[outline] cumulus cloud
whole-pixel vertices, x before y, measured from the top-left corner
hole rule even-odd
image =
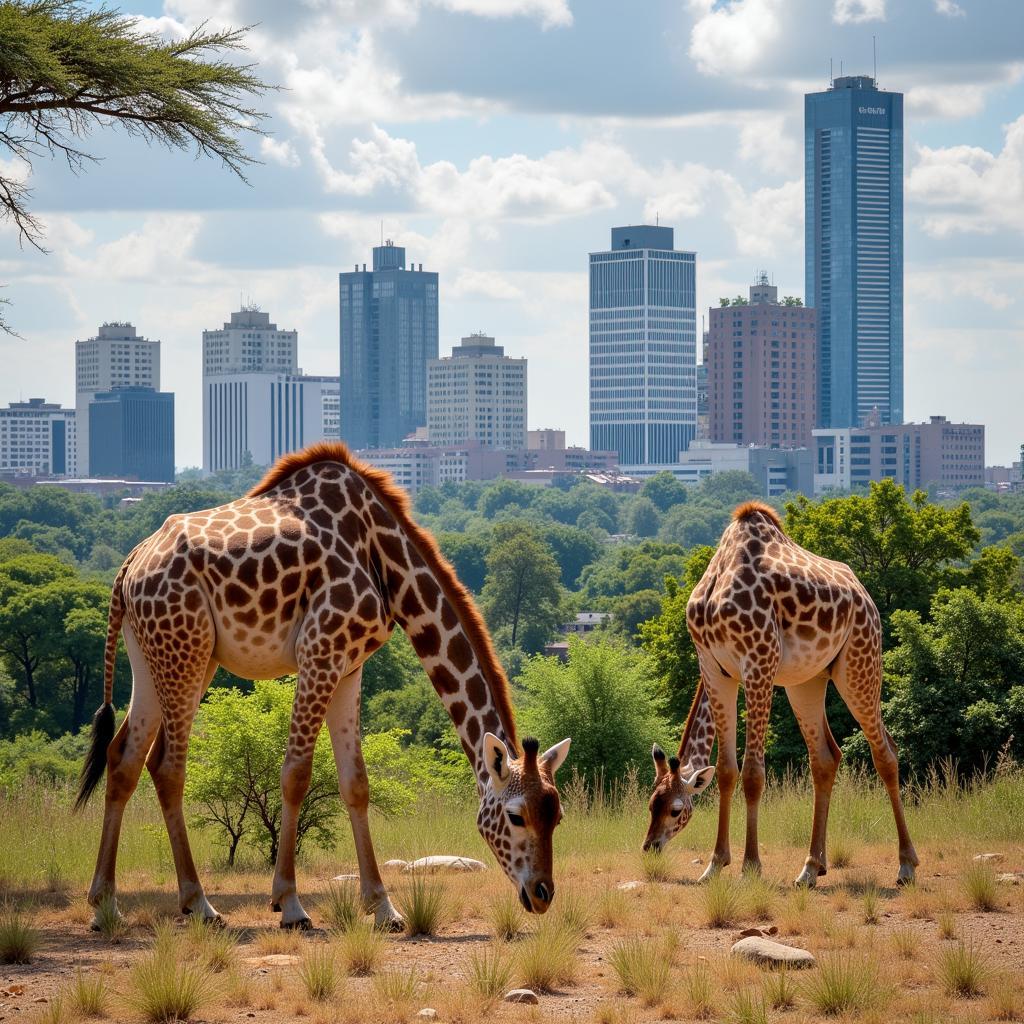
[[[778,258],[798,245],[803,235],[804,196],[802,180],[794,180],[776,188],[760,188],[748,193],[734,185],[726,218],[734,232],[737,251],[741,255],[762,258]]]
[[[876,20],[884,20],[886,16],[886,0],[835,0],[833,10],[833,19],[837,24],[858,23]]]
[[[456,297],[477,296],[504,301],[522,299],[523,291],[512,283],[507,275],[498,271],[467,268],[460,271],[452,286],[452,292]]]
[[[987,80],[975,82],[960,82],[953,87],[947,82],[913,85],[904,92],[907,109],[916,117],[957,118],[972,117],[982,113],[990,94],[995,90],[1019,82],[1024,75],[1024,63],[1012,63],[992,68]]]
[[[780,34],[779,8],[781,0],[729,0],[717,5],[714,0],[690,0],[690,9],[698,15],[691,31],[689,53],[702,73],[713,75],[720,75],[745,71],[754,66],[760,58],[775,42]]]
[[[980,147],[963,145],[937,148],[918,147],[914,166],[907,181],[907,194],[917,203],[933,210],[924,217],[922,227],[929,235],[940,238],[959,233],[991,233],[1004,228],[1024,229],[1024,114],[1005,128],[1004,148],[997,154]]]
[[[292,143],[286,140],[276,140],[270,137],[264,137],[260,143],[261,153],[264,159],[282,166],[292,168],[299,167],[301,160]]]
[[[494,18],[521,16],[537,18],[545,28],[570,26],[573,21],[572,13],[566,0],[429,0],[434,4],[455,12]]]
[[[935,8],[938,13],[951,17],[965,16],[966,12],[955,0],[935,0]]]
[[[801,148],[794,137],[786,131],[787,126],[792,124],[792,119],[782,115],[757,116],[741,126],[739,155],[742,159],[750,162],[766,172],[779,174],[790,173],[802,160]]]

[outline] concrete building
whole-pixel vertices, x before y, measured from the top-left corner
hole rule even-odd
[[[527,449],[531,451],[566,450],[566,432],[563,430],[548,428],[527,431]]]
[[[814,483],[812,451],[806,448],[779,449],[710,442],[695,441],[686,452],[680,453],[679,462],[645,466],[620,466],[621,471],[628,476],[645,479],[667,469],[682,483],[696,485],[708,476],[725,471],[738,471],[750,473],[760,485],[762,496],[769,498],[776,497],[788,491],[798,492],[811,496]]]
[[[372,270],[368,271],[365,264],[339,276],[341,396],[341,437],[352,449],[385,448],[400,445],[406,437],[427,423],[427,363],[438,358],[438,275],[413,265],[406,270],[406,249],[388,241],[373,250]]]
[[[866,427],[837,429],[820,428],[814,431],[815,454],[814,491],[864,489],[870,482],[890,478],[910,490],[934,486],[941,491],[952,492],[985,484],[984,446],[985,430],[984,425],[949,422],[944,416],[932,416],[928,423],[893,425],[872,424]]]
[[[695,253],[674,249],[674,229],[660,226],[613,227],[610,250],[589,254],[590,449],[617,451],[620,461],[631,464],[673,462],[696,435]]]
[[[77,472],[77,455],[76,410],[62,407],[58,404],[45,402],[43,398],[32,398],[25,402],[10,403],[7,409],[0,409],[0,479],[17,476],[75,476]]]
[[[174,395],[140,387],[123,387],[111,391],[98,393],[89,404],[90,473],[93,478],[116,477],[149,481],[173,482],[175,473],[174,456]]]
[[[339,438],[340,386],[338,377],[305,375],[298,366],[298,335],[296,330],[283,330],[270,320],[269,314],[253,306],[243,306],[220,329],[203,331],[203,467],[206,472],[239,468],[249,455],[255,465],[269,465],[282,455],[319,440]]]
[[[778,302],[778,290],[762,272],[757,284],[749,288],[749,304],[711,308],[706,354],[709,434],[712,441],[772,447],[809,447],[816,420],[816,310],[801,306],[783,305]]]
[[[882,423],[902,423],[903,415],[903,94],[878,90],[875,79],[863,75],[836,78],[827,91],[805,95],[805,294],[807,305],[819,310],[818,415],[816,426],[838,428],[863,425],[876,411]]]
[[[451,356],[427,361],[427,435],[430,444],[445,446],[474,440],[489,448],[507,450],[522,449],[527,446],[527,359],[506,356],[493,337],[478,333],[462,338],[458,346],[453,347]]]
[[[160,388],[160,341],[140,337],[132,323],[113,321],[102,324],[95,338],[75,341],[76,377],[77,471],[84,477],[92,472],[89,462],[89,404],[98,393],[124,387]]]

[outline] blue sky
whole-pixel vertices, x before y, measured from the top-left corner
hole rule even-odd
[[[163,386],[178,395],[177,463],[201,461],[200,342],[202,329],[218,326],[245,296],[299,334],[300,362],[308,372],[337,373],[337,272],[368,260],[381,231],[407,247],[410,259],[441,273],[441,352],[475,329],[494,334],[510,354],[529,356],[530,427],[563,426],[579,444],[587,438],[586,253],[607,247],[611,225],[659,218],[676,229],[676,246],[698,251],[698,307],[746,289],[758,269],[766,268],[784,293],[803,295],[802,95],[826,86],[830,57],[836,73],[871,73],[872,36],[877,38],[880,85],[906,93],[906,412],[914,420],[937,414],[988,425],[987,462],[1008,463],[1024,440],[1020,405],[1024,317],[1024,4],[1017,0],[653,0],[305,0],[168,0],[131,5],[146,27],[172,36],[197,23],[253,25],[249,45],[265,79],[286,87],[266,101],[270,139],[250,143],[259,160],[246,186],[214,164],[102,131],[89,141],[100,162],[79,176],[39,161],[30,184],[47,227],[48,256],[20,249],[10,225],[0,224],[0,273],[22,341],[2,339],[1,403],[32,395],[73,403],[73,344],[104,320],[130,319],[145,335],[163,340]]]

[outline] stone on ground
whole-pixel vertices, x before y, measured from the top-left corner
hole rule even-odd
[[[639,880],[632,880],[617,884],[617,890],[625,892],[634,892],[643,890],[645,883]]]
[[[333,877],[332,881],[339,882],[346,882],[359,881],[359,874],[340,874]]]
[[[403,870],[407,872],[423,871],[430,872],[444,871],[463,872],[473,872],[485,870],[486,866],[483,862],[466,857],[439,855],[434,855],[421,858],[406,865]]]
[[[426,1020],[432,1020],[437,1018],[438,1014],[436,1009],[428,1007],[424,1007],[418,1011],[417,1016],[418,1018]]]
[[[284,954],[268,954],[268,955],[245,958],[243,962],[249,965],[257,967],[280,967],[295,966],[300,962],[300,958],[296,955]]]
[[[1005,872],[997,875],[997,882],[1006,884],[1019,885],[1024,879],[1024,873],[1020,872]]]
[[[985,862],[996,863],[1004,860],[1004,854],[996,852],[976,854],[973,859],[977,862]]]
[[[401,859],[390,859],[381,864],[384,869],[403,870],[408,866],[408,861]]]
[[[508,992],[504,997],[504,1001],[513,1003],[534,1004],[538,1004],[539,1000],[537,996],[532,990],[526,989],[515,989]]]
[[[752,936],[740,939],[733,946],[731,951],[733,955],[767,966],[783,966],[793,969],[812,967],[815,963],[815,957],[809,951],[777,942],[763,937]]]

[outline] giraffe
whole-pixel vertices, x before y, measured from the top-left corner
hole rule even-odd
[[[700,880],[709,879],[730,863],[729,827],[730,805],[738,774],[736,754],[736,710],[739,684],[743,684],[746,706],[746,739],[741,776],[747,809],[743,870],[761,871],[758,841],[758,807],[764,784],[764,746],[774,685],[784,687],[808,749],[814,794],[810,851],[795,884],[812,887],[826,871],[826,831],[831,792],[842,754],[826,722],[825,697],[831,679],[867,738],[875,767],[887,789],[896,823],[900,866],[896,884],[913,883],[918,859],[908,831],[900,795],[897,750],[881,719],[882,647],[881,621],[872,598],[848,565],[820,557],[800,547],[786,535],[776,511],[760,501],[738,506],[708,567],[687,602],[687,624],[699,658],[700,680],[677,757],[667,762],[659,747],[653,750],[657,778],[650,802],[651,819],[644,849],[661,849],[685,824],[692,812],[692,797],[708,785],[717,768],[707,766],[716,733],[718,738],[719,823],[714,853]]]
[[[245,497],[213,509],[173,516],[129,554],[113,585],[105,653],[104,702],[94,716],[92,745],[83,768],[77,806],[85,804],[106,769],[106,802],[99,852],[88,900],[94,907],[115,896],[115,865],[123,812],[145,764],[152,776],[172,847],[182,912],[213,921],[221,918],[207,898],[192,860],[182,808],[187,743],[195,714],[218,665],[244,678],[272,678],[297,671],[296,693],[281,777],[283,804],[279,847],[270,902],[283,927],[312,927],[295,888],[295,847],[298,810],[309,786],[314,744],[326,722],[355,841],[363,907],[383,927],[399,930],[404,921],[390,902],[379,872],[368,826],[368,783],[359,733],[361,667],[366,659],[387,640],[396,624],[405,630],[452,721],[475,774],[479,799],[478,828],[529,912],[544,913],[553,899],[552,834],[562,815],[555,774],[568,753],[568,738],[541,753],[536,739],[518,739],[508,684],[476,606],[429,534],[413,521],[407,496],[385,472],[357,461],[342,443],[320,443],[281,459]],[[132,697],[126,718],[116,733],[111,691],[118,632],[123,633],[133,673]]]

